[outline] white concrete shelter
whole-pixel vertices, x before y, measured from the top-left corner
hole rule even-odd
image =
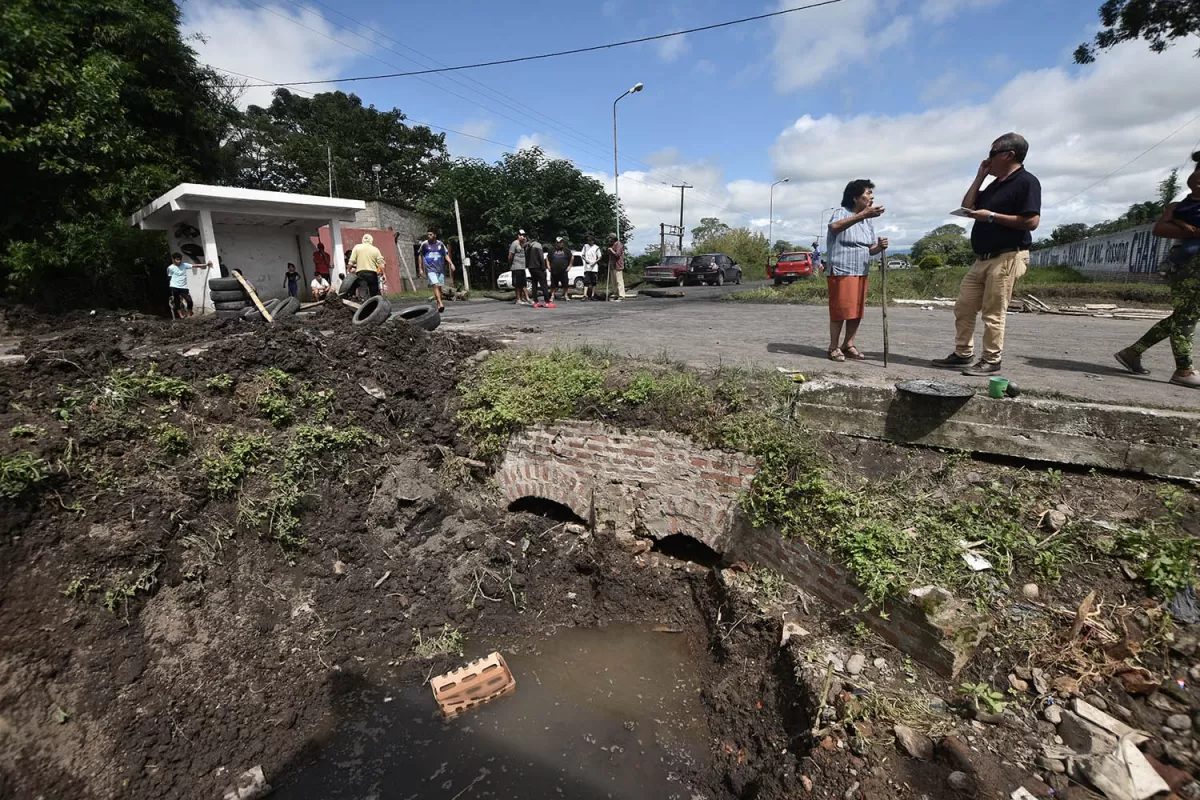
[[[321,227],[328,225],[332,233],[331,263],[334,275],[345,271],[341,230],[343,223],[352,223],[367,204],[359,200],[187,183],[178,185],[131,216],[130,224],[145,230],[167,231],[171,251],[183,253],[185,262],[200,264],[211,261],[212,267],[190,270],[189,287],[198,313],[210,313],[214,310],[208,296],[208,278],[222,276],[222,268],[239,270],[263,299],[288,296],[284,279],[287,262],[295,263],[303,278],[302,293],[313,276],[313,238]],[[164,262],[162,280],[168,280]]]

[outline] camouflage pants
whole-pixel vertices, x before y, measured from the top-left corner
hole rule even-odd
[[[1169,339],[1177,370],[1186,371],[1193,369],[1193,334],[1200,316],[1200,257],[1194,257],[1192,261],[1169,277],[1173,313],[1153,326],[1133,345],[1132,350],[1139,355],[1162,340]]]

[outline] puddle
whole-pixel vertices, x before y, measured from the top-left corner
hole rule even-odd
[[[348,719],[320,745],[314,759],[291,776],[272,796],[284,800],[323,800],[333,798],[377,800],[501,798],[590,800],[594,798],[691,798],[693,794],[681,780],[689,766],[707,759],[709,737],[699,696],[701,680],[695,665],[707,656],[694,650],[685,634],[652,631],[629,625],[592,629],[564,629],[547,638],[526,641],[503,653],[517,680],[517,692],[452,720],[442,719],[428,686],[398,688],[370,686],[355,694],[340,711]]]

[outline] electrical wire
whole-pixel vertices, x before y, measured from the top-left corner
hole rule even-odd
[[[822,0],[810,4],[674,32],[562,51],[469,64],[393,73],[330,79],[281,82],[265,82],[250,85],[243,88],[258,88],[281,87],[365,81],[443,73],[526,62],[586,53],[655,41],[688,34],[718,29],[839,3],[843,0]]]

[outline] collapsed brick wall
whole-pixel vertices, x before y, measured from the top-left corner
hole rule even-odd
[[[774,529],[752,527],[739,510],[739,495],[750,489],[758,460],[747,455],[701,448],[688,438],[668,432],[622,431],[596,422],[566,421],[525,430],[512,439],[496,477],[507,504],[528,497],[544,498],[567,507],[598,530],[608,530],[620,537],[640,536],[658,539],[678,533],[694,537],[720,553],[773,569],[835,609],[855,614],[884,639],[943,675],[955,675],[965,663],[990,625],[958,599],[942,599],[936,607],[904,602],[887,605],[883,614],[869,612],[866,598],[845,566],[798,540],[786,540]]]
[[[596,422],[573,421],[528,429],[514,438],[496,477],[508,503],[524,497],[540,497],[562,504],[598,528],[659,539],[672,534],[688,534],[720,552],[724,548],[740,493],[750,488],[757,461],[745,454],[698,448],[689,438],[663,431],[623,432]]]

